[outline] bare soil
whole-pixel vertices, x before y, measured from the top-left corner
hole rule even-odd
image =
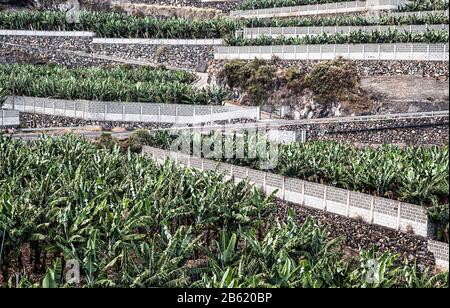
[[[428,111],[449,110],[449,80],[441,80],[434,78],[427,78],[420,76],[406,76],[387,76],[365,77],[361,79],[361,87],[369,94],[372,99],[378,103],[378,112],[415,112]]]

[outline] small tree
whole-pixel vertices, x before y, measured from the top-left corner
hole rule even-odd
[[[341,59],[336,59],[338,60],[324,61],[316,64],[305,78],[305,86],[313,92],[317,99],[325,102],[332,101],[344,94],[345,93],[352,93],[359,83],[359,76],[354,62]]]
[[[152,136],[150,134],[148,130],[143,129],[139,129],[139,130],[134,131],[130,136],[127,142],[127,144],[131,152],[138,153],[142,152],[142,146],[145,145],[150,145],[152,140]]]

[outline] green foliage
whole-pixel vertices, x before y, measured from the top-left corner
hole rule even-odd
[[[0,138],[0,234],[1,248],[0,263],[0,284],[9,282],[12,274],[22,272],[21,286],[32,286],[40,276],[35,274],[46,273],[43,286],[54,286],[61,283],[54,268],[46,269],[47,262],[52,263],[54,255],[66,260],[73,259],[79,261],[87,286],[140,286],[185,286],[191,280],[187,264],[189,260],[195,260],[203,246],[209,246],[223,228],[232,232],[251,228],[258,217],[268,217],[271,202],[244,182],[237,185],[230,181],[225,181],[217,174],[177,168],[168,162],[160,167],[149,158],[129,153],[123,156],[117,147],[113,151],[99,150],[95,145],[71,136],[45,139],[29,143]],[[29,245],[33,261],[25,257],[26,252],[20,248]]]
[[[4,103],[5,103],[7,95],[9,94],[6,88],[1,86],[0,87],[0,109],[2,108]]]
[[[267,8],[281,7],[298,6],[316,4],[322,4],[340,2],[344,2],[348,0],[244,0],[240,5],[240,10],[249,10]]]
[[[279,146],[276,167],[271,171],[275,173],[304,180],[338,187],[425,206],[448,204],[449,175],[447,170],[449,166],[449,147],[410,147],[402,148],[390,145],[384,145],[379,148],[358,148],[349,144],[325,141],[313,141],[306,143],[293,143]],[[262,158],[237,158],[233,156],[225,160],[226,162],[258,169]],[[168,136],[162,135],[158,138],[153,139],[150,145],[167,149],[169,142],[163,141]],[[241,139],[235,139],[234,147],[237,142],[256,143],[246,135]],[[443,214],[439,217],[447,217],[448,222],[448,215]]]
[[[127,145],[131,152],[138,153],[142,152],[142,146],[145,145],[150,144],[152,137],[149,131],[144,129],[141,129],[134,131],[129,137],[127,141]]]
[[[117,138],[113,137],[111,133],[107,132],[103,132],[99,138],[98,137],[97,144],[98,148],[107,150],[112,151],[118,146],[119,146],[119,142]]]
[[[449,1],[447,0],[413,0],[399,7],[399,11],[427,11],[444,10],[448,10],[449,5]]]
[[[427,211],[428,216],[431,220],[436,226],[437,228],[436,232],[436,236],[437,240],[449,243],[449,204],[444,204],[442,205],[437,205],[430,207]]]
[[[80,23],[72,24],[67,23],[64,12],[50,11],[29,11],[25,12],[0,12],[0,29],[46,30],[61,31],[91,31],[102,37],[158,38],[173,39],[171,38],[188,39],[219,38],[231,33],[239,28],[240,23],[232,19],[220,19],[198,20],[183,19],[179,18],[175,19],[161,19],[153,17],[140,17],[117,13],[108,13],[89,11],[83,11],[80,16]]]
[[[352,92],[359,84],[359,76],[354,62],[338,59],[337,60],[323,61],[313,66],[312,70],[305,76],[304,82],[304,86],[310,89],[320,100],[324,101],[332,100],[347,92]]]
[[[375,30],[370,32],[359,30],[346,33],[324,33],[317,35],[309,35],[301,37],[288,37],[280,36],[276,38],[269,36],[262,36],[252,39],[230,36],[226,38],[227,45],[235,46],[287,45],[322,44],[351,44],[374,43],[447,43],[449,36],[448,31],[444,30],[427,30],[426,32],[416,33],[405,31],[392,30],[384,31]]]
[[[332,26],[360,26],[383,25],[413,25],[436,24],[449,24],[449,19],[448,15],[441,13],[430,12],[423,15],[394,16],[386,13],[380,13],[380,15],[374,16],[343,15],[323,16],[300,17],[294,18],[260,18],[246,19],[242,21],[245,25],[245,27],[297,27]]]
[[[225,64],[219,78],[223,78],[225,83],[231,88],[236,88],[240,89],[247,94],[248,98],[252,105],[261,105],[266,102],[268,97],[267,93],[270,92],[273,87],[273,80],[275,76],[275,68],[265,61],[256,59],[255,60],[248,62],[236,60],[231,61]]]
[[[246,182],[224,181],[221,175],[211,172],[205,173],[189,169],[180,169],[168,161],[162,165],[158,165],[148,157],[128,153],[124,155],[116,149],[112,151],[99,150],[92,144],[70,135],[57,138],[37,140],[28,144],[22,141],[0,138],[0,234],[3,238],[0,255],[0,285],[14,287],[15,273],[21,273],[17,287],[66,287],[62,274],[64,261],[75,260],[80,263],[82,286],[87,287],[385,287],[448,287],[448,273],[433,276],[429,270],[421,271],[416,267],[405,264],[398,266],[399,260],[395,255],[361,251],[360,261],[355,264],[343,258],[340,241],[327,239],[328,232],[309,219],[299,226],[292,210],[286,222],[275,220],[272,196],[264,197]],[[368,262],[374,260],[381,264],[376,270],[378,282],[367,284]],[[22,247],[28,247],[33,259],[26,258]]]
[[[81,67],[73,68],[51,65],[0,65],[0,86],[9,90],[13,89],[16,95],[57,98],[70,100],[77,99],[104,101],[141,102],[179,104],[221,104],[228,94],[223,89],[210,87],[203,89],[197,89],[190,84],[194,81],[194,76],[184,71],[174,70],[168,70],[163,67],[135,67],[121,66],[109,68]]]

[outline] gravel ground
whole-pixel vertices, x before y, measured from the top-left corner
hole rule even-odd
[[[6,45],[0,42],[0,64],[11,64],[15,63],[26,64],[38,64],[53,63],[59,65],[70,67],[83,67],[119,65],[120,63],[110,61],[71,54],[64,53],[59,51],[45,51],[36,47],[22,47]]]
[[[119,127],[128,130],[132,130],[142,128],[150,129],[161,128],[167,128],[173,125],[170,123],[155,123],[133,122],[123,122],[101,121],[93,121],[74,118],[58,116],[47,115],[27,113],[20,113],[20,119],[21,127],[34,128],[68,127],[97,126],[99,126],[106,130]]]
[[[86,52],[90,51],[89,45],[91,44],[92,39],[88,37],[79,37],[75,38],[67,37],[41,37],[37,36],[33,37],[23,36],[0,36],[0,42],[7,43],[17,44],[22,45],[29,47],[41,47],[54,49],[55,51],[62,50],[82,51]]]
[[[20,122],[22,128],[40,128],[63,127],[71,127],[94,126],[100,126],[106,130],[119,127],[128,130],[132,130],[142,128],[150,129],[159,128],[168,128],[175,125],[172,123],[158,123],[136,122],[123,122],[101,121],[93,121],[60,116],[26,113],[20,112]],[[220,125],[232,123],[247,123],[254,122],[254,120],[246,119],[235,119],[230,121],[217,121],[213,123]],[[193,125],[182,125],[180,127],[191,126]]]
[[[344,245],[353,249],[358,249],[360,248],[369,249],[375,246],[378,252],[390,251],[400,255],[402,261],[405,258],[412,262],[416,258],[419,265],[426,266],[434,266],[435,262],[433,254],[428,251],[426,238],[400,232],[390,229],[375,225],[371,225],[359,220],[348,218],[334,214],[328,213],[308,207],[295,204],[277,201],[277,211],[278,217],[283,218],[287,217],[288,209],[294,209],[299,222],[303,222],[308,217],[314,218],[320,226],[328,228],[330,238],[341,238]]]
[[[169,65],[170,66],[194,69],[201,71],[205,70],[208,64],[208,62],[214,58],[214,48],[210,46],[161,46],[157,45],[123,44],[91,44],[91,52],[94,53],[130,59],[134,59]],[[205,69],[201,69],[202,65]]]

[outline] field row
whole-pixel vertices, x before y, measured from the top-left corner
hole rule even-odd
[[[243,182],[224,181],[219,174],[179,168],[169,162],[160,166],[150,158],[130,153],[124,156],[106,137],[97,146],[73,137],[43,139],[27,144],[21,141],[6,140],[0,136],[0,188],[3,192],[0,201],[0,226],[2,242],[0,285],[4,287],[57,287],[70,286],[62,275],[64,264],[68,261],[79,263],[81,278],[77,284],[86,287],[448,287],[448,273],[432,274],[431,270],[419,270],[418,266],[405,264],[391,253],[360,250],[360,255],[350,261],[344,257],[342,241],[329,239],[327,230],[321,229],[311,218],[299,224],[294,212],[290,211],[288,217],[278,216],[272,198],[261,195],[260,191]],[[381,266],[383,280],[367,281],[364,265],[375,259]]]
[[[163,68],[140,67],[136,68],[125,66],[110,68],[71,68],[49,65],[0,65],[0,88],[6,90],[8,94],[38,97],[46,97],[71,100],[79,99],[84,100],[161,103],[176,104],[190,104],[203,105],[207,104],[220,105],[229,94],[224,89],[209,87],[201,89],[191,86],[196,77],[184,71],[170,70]]]
[[[149,17],[136,17],[115,13],[85,12],[81,14],[80,23],[74,24],[67,23],[64,13],[47,11],[39,12],[0,12],[0,29],[19,30],[68,31],[86,31],[93,32],[100,37],[125,38],[153,38],[176,39],[209,39],[234,37],[236,31],[244,28],[261,27],[300,27],[307,26],[311,27],[332,26],[407,25],[442,24],[448,24],[448,14],[440,13],[432,13],[421,16],[398,17],[386,15],[378,17],[356,16],[330,16],[322,18],[268,19],[255,19],[243,20],[223,19],[201,20],[177,19],[161,19]]]

